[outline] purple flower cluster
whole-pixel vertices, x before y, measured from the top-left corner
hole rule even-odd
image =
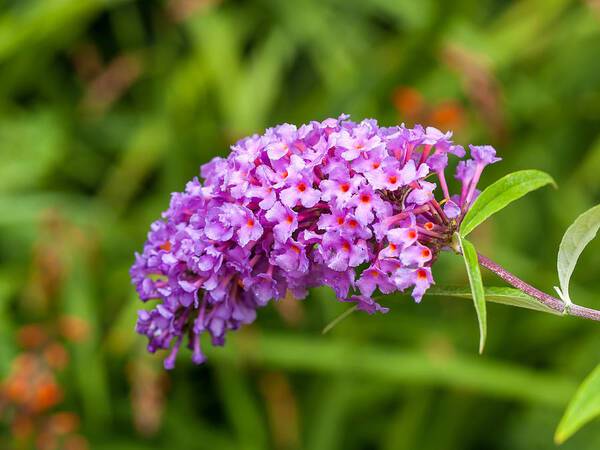
[[[485,166],[498,160],[491,146],[470,146],[472,158],[458,164],[456,176],[462,183],[461,195],[450,196],[445,177],[449,153],[463,158],[465,149],[450,142],[451,132],[445,134],[434,128],[378,127],[376,120],[364,120],[358,124],[343,116],[297,127],[287,124],[267,129],[265,134],[244,138],[234,145],[228,159],[216,158],[201,168],[202,184],[196,178],[188,183],[184,193],[173,193],[169,209],[152,225],[142,255],[138,254],[130,273],[142,301],[161,299],[154,309],[139,311],[136,331],[149,337],[148,351],[173,348],[163,365],[172,369],[184,336],[193,352],[192,359],[198,365],[206,360],[199,345],[201,333],[209,332],[213,345],[223,345],[226,331],[254,321],[257,308],[285,296],[288,290],[297,298],[305,298],[308,287],[327,285],[331,287],[340,301],[357,302],[358,309],[371,313],[388,311],[371,298],[376,289],[385,294],[412,288],[412,296],[418,303],[433,281],[431,267],[442,249],[447,248],[454,232],[477,194],[476,185]],[[430,180],[438,180],[443,200],[438,202],[433,194],[437,184]]]

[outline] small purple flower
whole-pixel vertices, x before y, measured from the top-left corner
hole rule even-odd
[[[245,246],[251,241],[256,241],[262,236],[263,228],[258,219],[251,211],[246,208],[243,208],[243,215],[237,216],[237,223],[238,227],[237,234],[237,243],[241,246]]]
[[[285,271],[292,272],[292,271],[306,273],[309,265],[309,261],[306,256],[306,252],[303,245],[290,239],[288,242],[282,245],[280,244],[276,245],[271,255],[270,261]]]
[[[323,214],[318,218],[317,227],[321,230],[330,231],[335,230],[345,237],[351,239],[355,238],[366,239],[371,238],[372,233],[369,227],[360,224],[353,214],[346,212],[342,212],[332,207],[332,214]]]
[[[375,218],[375,212],[379,218],[382,218],[390,215],[391,210],[391,206],[380,197],[371,186],[365,185],[360,188],[358,192],[354,195],[348,203],[348,206],[355,207],[355,218],[363,225],[369,225]]]
[[[440,144],[444,145],[451,138],[453,133],[449,130],[447,133],[443,133],[438,129],[434,127],[427,127],[425,131],[426,131],[423,143],[427,145],[435,146]]]
[[[398,244],[394,242],[391,242],[379,252],[378,258],[383,259],[387,258],[388,259],[397,259],[400,255],[402,251],[403,246]],[[415,235],[416,237],[416,230]]]
[[[356,283],[357,287],[359,288],[363,296],[370,297],[377,287],[379,288],[382,293],[387,294],[393,292],[395,289],[395,285],[391,282],[387,273],[374,266],[371,266],[363,271],[361,278]]]
[[[348,168],[343,166],[336,167],[329,173],[328,178],[320,182],[319,187],[322,193],[321,197],[323,201],[328,202],[334,200],[339,207],[347,203],[357,191],[358,188],[363,181],[362,177],[357,176],[351,177],[350,176]]]
[[[448,163],[448,157],[446,153],[436,153],[430,156],[427,160],[427,165],[432,171],[437,172],[441,172],[447,167]]]
[[[225,205],[209,210],[206,218],[207,222],[204,230],[207,237],[212,240],[219,241],[229,241],[233,236],[235,223],[239,223],[238,212],[236,205],[228,204],[223,204]]]
[[[454,201],[450,200],[444,204],[443,209],[444,212],[447,217],[451,219],[457,218],[460,214],[461,211],[459,206],[454,202]]]
[[[412,215],[410,219],[410,224],[407,224],[408,226],[393,228],[387,232],[387,238],[390,243],[394,244],[402,249],[408,248],[416,242],[418,238],[418,229],[417,231],[414,215]]]
[[[476,187],[483,170],[487,165],[492,164],[501,160],[501,158],[495,157],[496,152],[494,148],[488,145],[484,146],[476,146],[470,145],[471,155],[475,162],[475,167],[469,189],[463,201],[462,194],[461,197],[461,204],[470,205],[475,193]]]
[[[341,301],[348,302],[356,302],[357,304],[356,309],[372,314],[379,312],[384,314],[388,312],[390,308],[383,307],[378,303],[368,296],[360,295],[356,295]]]
[[[411,191],[409,195],[407,196],[406,201],[407,204],[419,205],[423,205],[431,201],[434,197],[433,191],[436,187],[436,184],[425,181],[420,181],[419,186]]]
[[[273,231],[275,239],[280,242],[286,242],[291,237],[293,233],[298,227],[297,213],[291,209],[278,202],[276,202],[270,210],[265,215],[265,219],[271,224],[273,224]]]
[[[360,152],[358,157],[353,160],[350,165],[351,169],[356,172],[362,174],[368,173],[379,168],[385,158],[389,157],[389,154],[386,150],[385,146],[381,145],[370,149],[368,152]]]
[[[468,160],[464,161],[460,161],[457,166],[455,178],[461,181],[463,185],[468,187],[475,173],[476,164],[474,160]]]
[[[409,267],[423,267],[426,263],[432,259],[432,254],[431,250],[427,247],[415,241],[415,244],[405,249],[400,256],[400,259],[404,266]]]
[[[471,157],[475,160],[478,165],[487,165],[492,164],[501,160],[501,158],[496,157],[496,151],[493,147],[488,145],[482,146],[477,146],[469,145],[469,149],[471,150]]]
[[[247,287],[252,294],[255,301],[259,306],[266,306],[270,300],[278,297],[277,284],[275,280],[269,275],[264,272],[249,280],[243,281],[244,286]]]
[[[378,135],[371,135],[370,130],[368,126],[359,126],[354,129],[354,137],[344,130],[340,134],[336,141],[336,146],[346,149],[341,155],[342,158],[347,161],[353,161],[362,153],[368,154],[371,151],[381,145],[381,141]]]
[[[277,192],[273,185],[274,184],[275,174],[273,170],[264,166],[260,166],[256,168],[254,177],[257,184],[250,184],[246,190],[245,195],[247,199],[254,200],[259,200],[258,207],[263,210],[269,210],[274,204],[277,199]]]
[[[324,262],[330,268],[337,271],[345,271],[352,267],[356,267],[367,260],[368,254],[367,246],[365,241],[361,239],[356,242],[352,242],[340,233],[335,231],[331,231],[324,234],[322,244],[318,247]]]
[[[411,286],[415,286],[411,294],[417,303],[421,302],[422,297],[427,289],[433,284],[433,280],[430,268],[428,267],[422,267],[417,269],[403,268],[399,268],[392,274],[392,279],[399,290],[403,290]]]
[[[399,161],[394,158],[388,157],[383,162],[380,167],[371,171],[366,173],[365,175],[371,186],[375,189],[383,189],[391,192],[408,185],[420,179],[425,177],[428,173],[429,168],[424,164],[420,165],[418,171],[415,167],[415,164],[413,160],[408,161],[405,165],[401,167]]]
[[[280,196],[281,202],[285,205],[291,208],[295,207],[299,201],[305,208],[313,207],[319,200],[321,195],[320,192],[312,187],[312,180],[307,176],[297,176],[287,180],[287,184],[291,186],[281,191]]]

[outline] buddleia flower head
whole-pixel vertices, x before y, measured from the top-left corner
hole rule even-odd
[[[224,345],[226,330],[235,330],[255,320],[257,308],[284,297],[289,290],[298,300],[306,297],[308,287],[330,285],[339,301],[355,302],[358,309],[371,313],[388,311],[372,298],[377,290],[384,294],[408,290],[418,303],[433,282],[432,267],[441,250],[449,247],[452,236],[478,193],[476,186],[484,166],[499,160],[491,146],[470,146],[472,158],[458,162],[455,176],[462,182],[461,193],[450,197],[445,176],[449,154],[463,159],[466,150],[450,141],[452,135],[430,127],[379,127],[375,120],[367,119],[357,124],[343,116],[297,127],[286,123],[238,141],[227,158],[215,158],[201,168],[202,183],[195,177],[182,193],[173,193],[168,210],[152,225],[142,253],[137,255],[130,273],[142,301],[157,301],[154,309],[139,311],[136,331],[149,337],[148,350],[172,349],[163,364],[172,369],[182,342],[192,350],[192,359],[197,365],[205,361],[200,345],[200,335],[208,332],[214,345]]]

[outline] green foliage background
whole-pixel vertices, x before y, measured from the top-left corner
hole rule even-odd
[[[0,0],[0,330],[0,447],[124,449],[161,448],[236,449],[551,449],[554,430],[575,387],[599,361],[600,325],[497,305],[488,305],[488,340],[484,356],[477,356],[477,321],[471,301],[427,296],[419,306],[403,295],[381,300],[392,311],[379,317],[356,312],[323,337],[321,329],[348,306],[336,303],[328,289],[317,289],[303,302],[286,301],[262,309],[256,323],[230,337],[226,348],[208,349],[209,363],[194,367],[182,350],[174,372],[163,372],[161,356],[147,356],[144,339],[133,332],[139,302],[127,276],[135,251],[141,250],[150,223],[167,207],[170,191],[178,191],[215,155],[225,156],[234,140],[281,122],[302,123],[348,112],[355,119],[375,117],[384,125],[421,122],[454,127],[457,143],[493,144],[504,159],[485,172],[482,187],[511,171],[530,168],[548,171],[560,186],[533,193],[498,214],[470,235],[478,250],[550,294],[557,283],[555,256],[562,234],[577,215],[600,201],[600,7],[598,0],[446,1],[422,0],[167,0]],[[49,341],[67,349],[67,367],[50,370],[63,393],[49,406],[33,413],[8,396],[6,386],[19,375],[16,361],[25,354],[43,359]],[[570,298],[580,304],[599,308],[600,244],[592,241],[573,276]],[[463,260],[448,253],[435,265],[437,283],[467,284]],[[600,423],[595,420],[562,446],[566,449],[600,449]],[[56,412],[72,411],[80,423],[65,437],[47,429]],[[43,344],[30,344],[31,329],[46,336]],[[484,272],[486,286],[504,283]],[[19,428],[17,420],[29,420],[31,427]]]

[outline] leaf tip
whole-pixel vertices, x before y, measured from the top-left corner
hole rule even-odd
[[[554,438],[554,442],[556,445],[560,445],[565,442],[565,441],[568,437],[568,435],[566,435],[559,427],[555,433]]]

